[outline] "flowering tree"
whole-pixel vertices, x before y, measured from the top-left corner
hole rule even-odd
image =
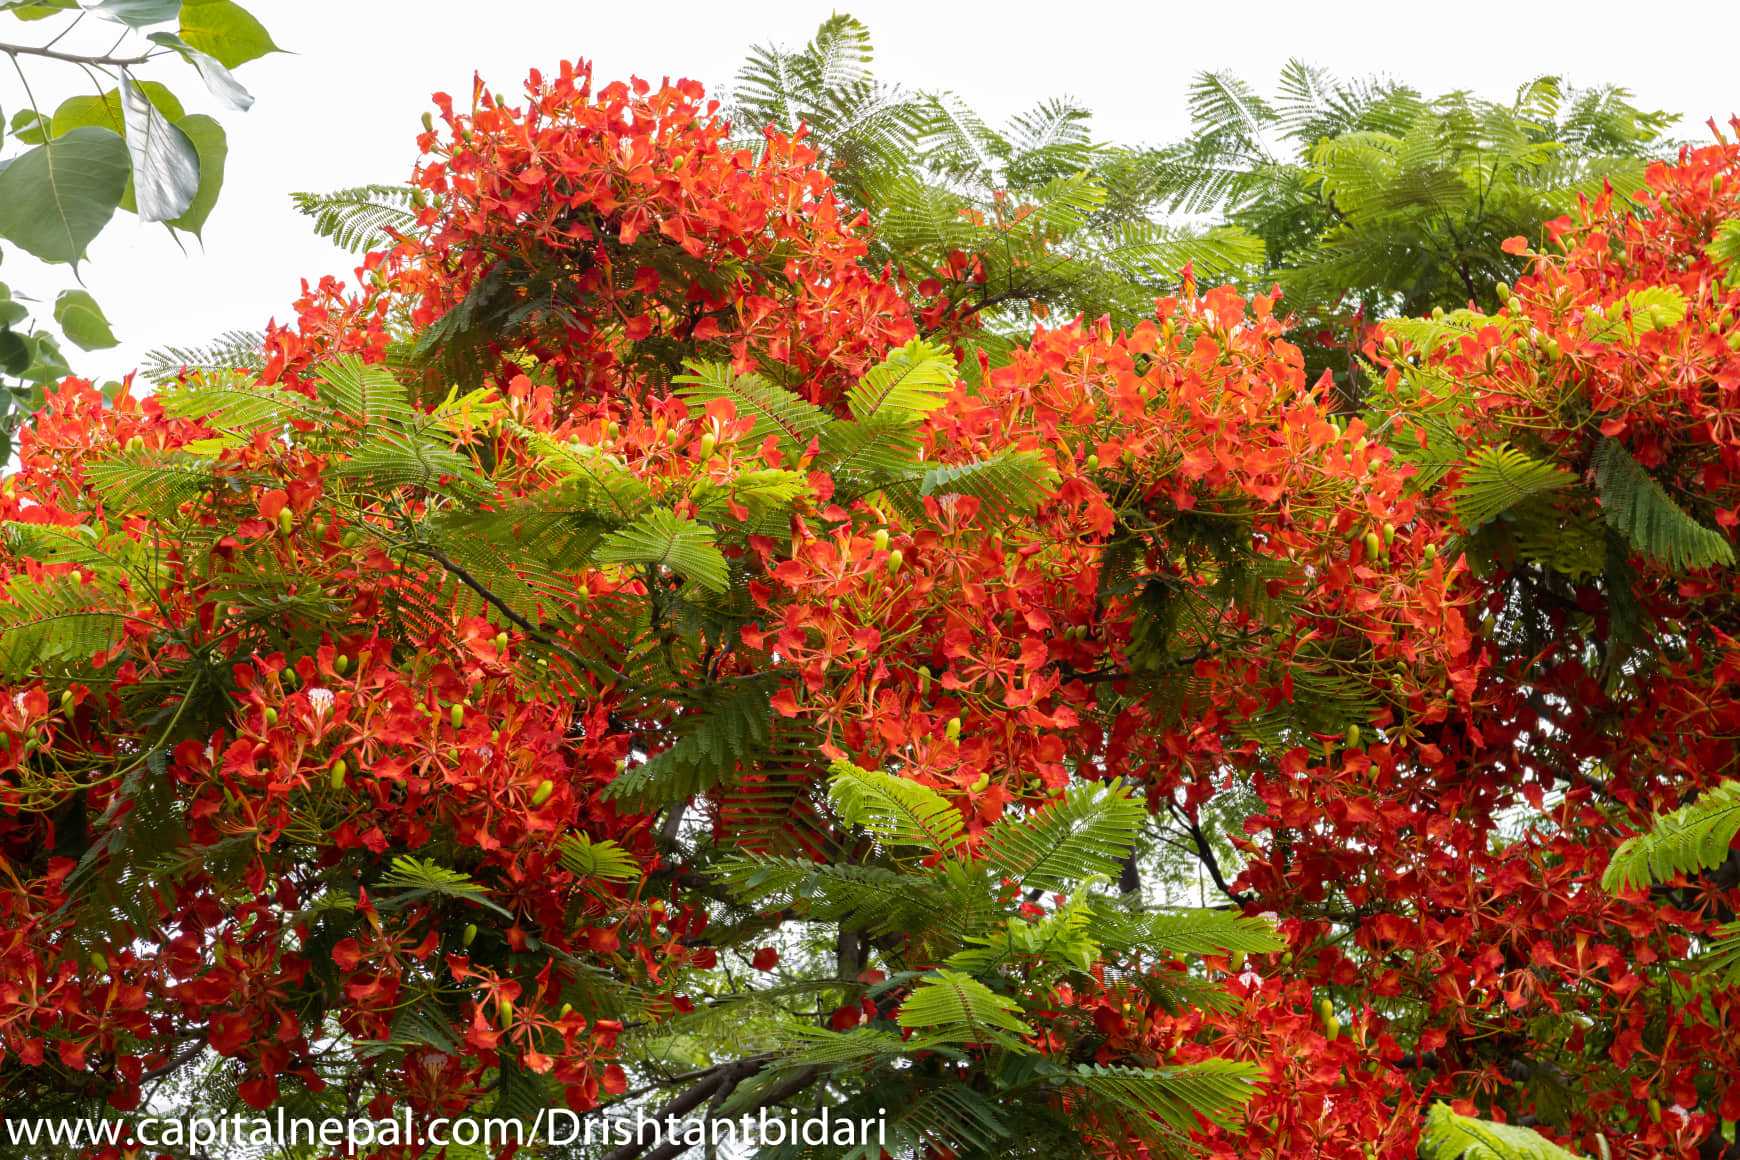
[[[1653,171],[1640,213],[1589,202],[1496,313],[1400,322],[1365,352],[1387,389],[1366,414],[1336,414],[1271,297],[1183,284],[1128,329],[1080,319],[992,356],[970,316],[914,314],[909,282],[869,263],[870,222],[843,208],[801,131],[743,149],[694,83],[595,85],[586,66],[565,65],[512,105],[480,86],[423,132],[409,227],[364,260],[356,287],[319,282],[249,370],[192,369],[147,398],[62,382],[26,430],[4,496],[6,601],[0,605],[0,1088],[9,1109],[140,1108],[177,1081],[211,1106],[528,1117],[555,1101],[597,1116],[628,1103],[706,1119],[789,1105],[888,1114],[891,1151],[915,1155],[1413,1156],[1421,1138],[1440,1156],[1556,1154],[1519,1119],[1580,1148],[1719,1155],[1734,1069],[1731,982],[1683,963],[1734,904],[1727,857],[1708,801],[1607,864],[1620,838],[1726,773],[1727,378],[1732,376],[1733,146],[1719,145]],[[1174,908],[1145,870],[1168,841],[1199,863],[1217,907]],[[626,1143],[613,1160],[682,1150]]]

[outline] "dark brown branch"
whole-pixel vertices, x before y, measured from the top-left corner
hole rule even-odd
[[[1199,860],[1206,868],[1215,884],[1226,897],[1241,906],[1248,905],[1250,897],[1232,889],[1225,878],[1212,847],[1200,825],[1174,803],[1168,802],[1169,809],[1186,830],[1193,841]]]
[[[467,586],[522,630],[545,643],[550,643],[549,638],[539,627],[516,611],[501,598],[448,556],[442,549],[430,544],[415,545],[414,550],[439,564],[448,572]]]

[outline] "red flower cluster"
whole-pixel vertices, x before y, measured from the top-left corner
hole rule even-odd
[[[1372,342],[1389,389],[1366,416],[1337,416],[1268,298],[1185,286],[1127,334],[1084,321],[1045,331],[876,436],[917,464],[910,476],[851,493],[820,432],[865,371],[916,334],[898,278],[863,268],[865,222],[845,220],[802,134],[738,149],[696,84],[592,86],[589,69],[566,65],[513,109],[484,90],[422,136],[420,231],[367,260],[355,293],[330,279],[304,293],[296,326],[269,333],[266,370],[202,409],[64,383],[24,435],[0,510],[20,537],[61,535],[78,550],[50,559],[11,540],[0,567],[14,608],[30,589],[87,595],[120,629],[0,694],[0,1068],[59,1069],[127,1108],[146,1078],[202,1044],[239,1064],[244,1099],[266,1107],[287,1080],[319,1089],[315,1041],[336,1026],[355,1040],[427,1039],[374,1088],[423,1112],[471,1107],[503,1060],[556,1080],[581,1109],[626,1089],[607,979],[659,1015],[691,1010],[694,974],[716,966],[711,880],[668,860],[685,815],[636,813],[616,792],[627,770],[672,754],[704,688],[767,689],[753,733],[800,739],[802,756],[696,789],[718,842],[824,858],[831,844],[817,791],[827,757],[902,773],[961,807],[970,851],[994,822],[1082,781],[1131,780],[1231,901],[1276,916],[1293,949],[1254,960],[1210,959],[1216,1006],[1173,1009],[1099,965],[1043,992],[1052,1019],[1030,1046],[1068,1061],[1149,1068],[1225,1055],[1265,1064],[1269,1081],[1240,1124],[1201,1126],[1211,1155],[1411,1156],[1423,1103],[1451,1097],[1615,1151],[1684,1153],[1740,1112],[1740,1007],[1730,991],[1678,1002],[1688,941],[1737,907],[1732,884],[1679,884],[1659,899],[1606,894],[1598,880],[1617,839],[1740,761],[1740,606],[1730,573],[1669,566],[1627,540],[1600,502],[1602,440],[1616,441],[1668,494],[1725,529],[1740,511],[1740,297],[1719,230],[1740,220],[1740,149],[1723,144],[1656,168],[1641,213],[1593,202],[1490,319],[1450,318],[1448,342]],[[1531,517],[1556,521],[1549,546],[1467,518],[1472,450],[1505,443],[1562,470]],[[727,399],[687,402],[676,376],[710,358],[784,383],[820,418],[795,434]],[[586,502],[661,514],[717,571],[685,578],[676,551],[599,560]],[[324,373],[403,366],[404,413],[360,388],[340,408]],[[541,573],[526,561],[563,535],[584,546],[580,565]],[[448,556],[431,529],[479,539],[487,576]],[[748,965],[764,973],[791,967],[751,924]],[[445,1026],[405,1029],[400,1012],[435,996]],[[687,599],[707,579],[742,598],[724,613]],[[91,893],[90,876],[129,885],[130,899]],[[1228,818],[1243,867],[1220,866]],[[1108,1154],[1140,1149],[1088,1125]],[[868,997],[838,1020],[886,1016]]]

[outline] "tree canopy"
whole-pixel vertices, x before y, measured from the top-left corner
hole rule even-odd
[[[1740,148],[1733,130],[1655,161],[1665,123],[1609,91],[1531,82],[1513,105],[1335,82],[1295,65],[1271,105],[1222,77],[1202,80],[1192,141],[1156,150],[1092,145],[1081,113],[1054,103],[993,132],[955,98],[880,87],[861,25],[836,16],[804,50],[759,50],[724,106],[693,81],[599,83],[581,61],[531,74],[518,105],[479,82],[463,100],[438,93],[411,183],[301,197],[318,230],[363,252],[355,280],[321,279],[256,343],[163,360],[153,392],[60,379],[21,431],[0,514],[0,1097],[9,1115],[135,1116],[154,1106],[524,1118],[558,1103],[599,1118],[637,1107],[712,1120],[768,1108],[883,1114],[895,1156],[1728,1157],[1740,1111],[1740,697],[1734,530],[1740,519]],[[1166,222],[1180,198],[1225,216],[1217,225]],[[605,1154],[668,1160],[682,1145],[640,1141]]]

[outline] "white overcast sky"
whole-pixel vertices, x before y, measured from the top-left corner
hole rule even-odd
[[[184,255],[162,227],[146,227],[122,213],[96,242],[82,274],[123,343],[114,350],[74,356],[74,368],[94,376],[117,375],[158,345],[195,343],[225,330],[287,319],[300,277],[349,272],[355,261],[310,233],[288,193],[405,178],[415,157],[414,136],[432,91],[466,95],[474,69],[500,91],[514,93],[528,68],[580,56],[594,61],[599,78],[691,76],[715,88],[730,79],[752,43],[801,44],[836,7],[864,19],[876,39],[879,74],[914,87],[952,88],[989,115],[1005,116],[1051,95],[1072,95],[1096,111],[1096,136],[1123,142],[1167,141],[1186,128],[1185,93],[1194,72],[1230,67],[1267,88],[1285,59],[1295,55],[1345,77],[1381,72],[1433,92],[1461,86],[1503,97],[1530,76],[1554,72],[1578,84],[1623,83],[1645,104],[1681,114],[1680,136],[1704,136],[1703,121],[1740,112],[1740,73],[1731,65],[1740,37],[1740,2],[1637,3],[1440,0],[1434,3],[1262,2],[1002,4],[860,0],[853,4],[547,0],[243,0],[291,54],[268,56],[236,71],[258,101],[247,115],[217,110],[187,67],[167,60],[148,74],[169,81],[191,110],[220,113],[231,141],[227,182],[203,239]],[[8,245],[0,279],[44,301],[73,283],[67,267],[41,267]],[[31,60],[28,74],[43,105],[88,86],[59,65]],[[0,106],[8,117],[22,104],[15,77],[0,71]],[[3,19],[0,37],[29,38],[36,27]]]

